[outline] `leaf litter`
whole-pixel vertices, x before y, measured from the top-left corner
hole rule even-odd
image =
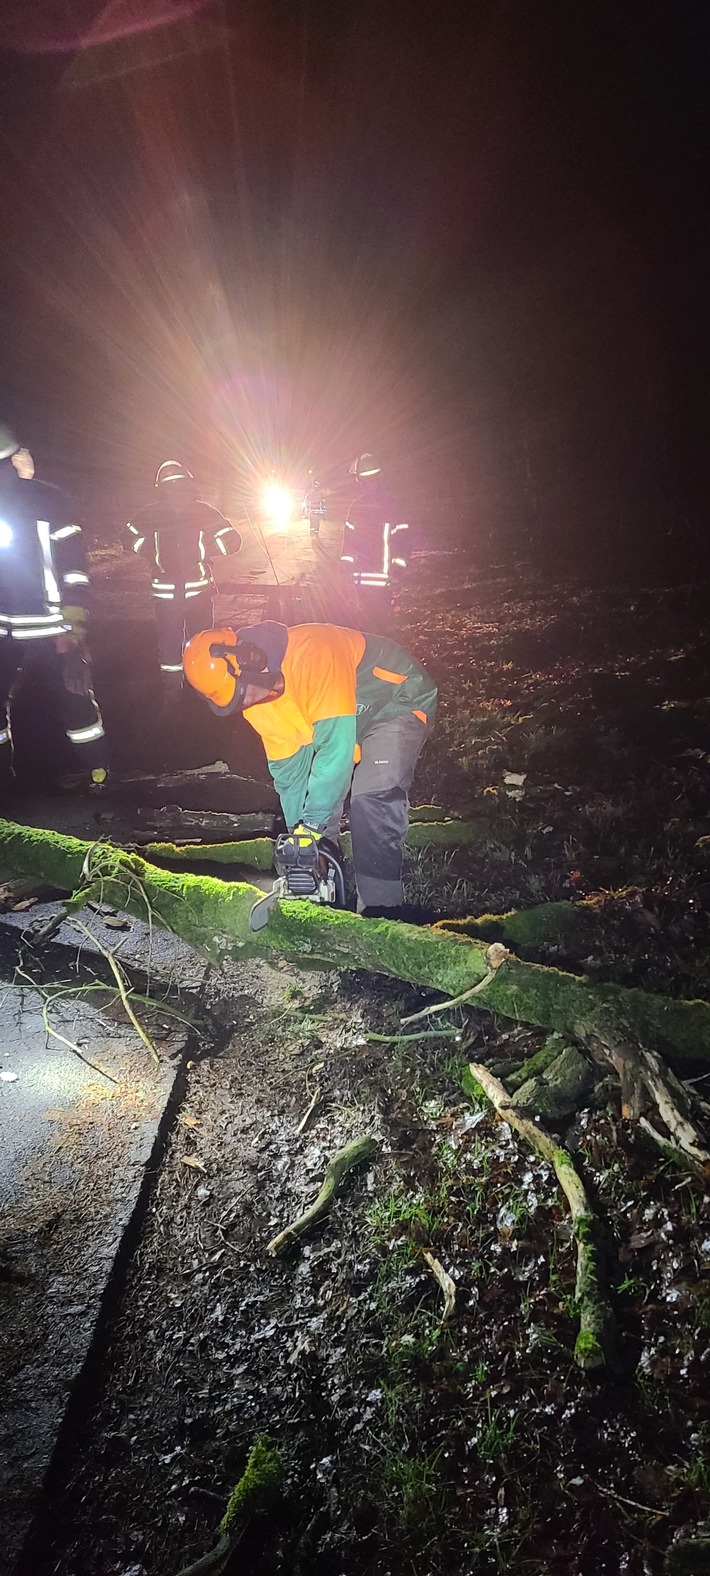
[[[422,999],[393,981],[263,970],[248,966],[254,1011],[221,1052],[191,1064],[185,1113],[173,1134],[109,1336],[101,1388],[62,1479],[37,1574],[168,1576],[210,1545],[225,1500],[259,1430],[277,1437],[288,1467],[282,1512],[249,1532],[242,1552],[245,1569],[317,1576],[456,1576],[512,1570],[536,1576],[661,1575],[683,1529],[700,1526],[710,1511],[706,1398],[710,1363],[710,1203],[700,1183],[682,1176],[631,1135],[614,1107],[584,1108],[565,1131],[606,1230],[604,1248],[625,1361],[621,1379],[591,1383],[574,1367],[574,1244],[551,1174],[483,1107],[472,1107],[461,1092],[462,1044],[504,1077],[541,1046],[536,1031],[495,1023],[472,1002],[459,1008],[449,1034],[398,1044],[396,1028]],[[702,838],[710,834],[710,782],[703,759],[710,679],[699,600],[662,592],[638,595],[634,610],[621,595],[480,582],[463,589],[433,597],[425,634],[415,588],[402,599],[399,634],[442,678],[442,719],[422,762],[418,795],[464,813],[492,782],[524,790],[523,800],[484,796],[493,811],[489,847],[411,869],[431,914],[502,909],[600,890],[609,898],[594,946],[572,964],[585,972],[678,993],[709,994],[708,873]],[[330,1154],[363,1130],[377,1136],[384,1158],[375,1171],[356,1173],[326,1220],[281,1261],[264,1257],[270,1235],[314,1198]],[[209,1187],[184,1175],[203,1163],[179,1152],[185,1128],[196,1128],[210,1167]],[[314,1091],[307,1078],[316,1065],[322,1098],[301,1134],[296,1131]],[[431,1260],[449,1277],[456,1296],[443,1323],[442,1287]],[[296,978],[304,1012],[286,996]],[[512,760],[524,782],[504,784]]]

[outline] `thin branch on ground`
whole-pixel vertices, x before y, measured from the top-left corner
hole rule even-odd
[[[304,1131],[316,1110],[322,1102],[323,1096],[320,1088],[316,1088],[310,1102],[299,1123],[296,1132],[300,1136]]]
[[[56,1039],[64,1045],[86,1066],[117,1086],[120,1080],[86,1056],[82,1052],[77,1044],[52,1026],[49,1020],[49,1009],[53,997],[18,965],[15,972],[26,984],[40,996],[42,1003],[42,1013],[43,1025],[48,1036]]]
[[[267,1245],[267,1252],[274,1257],[291,1245],[328,1211],[346,1176],[354,1169],[379,1153],[379,1144],[373,1136],[363,1136],[354,1140],[335,1154],[328,1163],[323,1183],[315,1200],[296,1220],[277,1234]]]
[[[399,1043],[417,1041],[428,1038],[438,1037],[449,1038],[458,1036],[460,1032],[457,1028],[437,1029],[424,1030],[411,1034],[401,1034],[394,1032],[390,1034],[382,1034],[371,1031],[365,1031],[362,1036],[365,1040],[383,1043]]]
[[[130,1003],[129,995],[130,987],[113,952],[104,946],[92,932],[80,921],[73,919],[71,924],[82,933],[97,946],[98,950],[108,963],[114,976],[123,1007],[136,1032],[149,1051],[156,1065],[160,1066],[160,1058],[150,1038],[137,1018]]]
[[[444,1295],[444,1306],[440,1322],[442,1326],[446,1324],[454,1312],[456,1297],[456,1285],[452,1278],[439,1261],[429,1250],[423,1249],[423,1256],[439,1285]]]
[[[599,1226],[582,1181],[568,1152],[560,1146],[544,1128],[516,1108],[502,1083],[482,1064],[470,1063],[471,1076],[490,1102],[499,1118],[520,1134],[554,1170],[569,1205],[573,1232],[577,1247],[577,1263],[575,1297],[580,1326],[575,1346],[575,1360],[584,1371],[598,1370],[606,1366],[617,1369],[614,1316],[603,1285],[598,1242]]]
[[[494,977],[494,971],[490,969],[477,984],[469,990],[441,1003],[431,1005],[399,1020],[402,1026],[408,1026],[425,1018],[457,1007],[466,1003],[473,998],[483,993]]]

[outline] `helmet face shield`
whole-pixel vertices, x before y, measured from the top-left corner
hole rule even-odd
[[[205,697],[212,709],[222,714],[232,713],[266,701],[283,691],[283,674],[266,672],[264,654],[249,644],[240,645],[235,631],[227,627],[201,632],[193,637],[183,651],[183,669],[188,682]]]

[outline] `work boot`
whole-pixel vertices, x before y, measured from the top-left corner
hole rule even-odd
[[[79,793],[87,790],[93,794],[100,794],[108,780],[108,771],[104,768],[96,768],[90,771],[82,770],[61,774],[57,779],[57,785],[61,792],[69,794]]]

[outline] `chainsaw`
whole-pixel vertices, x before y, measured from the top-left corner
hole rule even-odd
[[[258,931],[265,926],[276,903],[283,898],[302,899],[325,905],[345,907],[345,887],[343,871],[336,849],[319,839],[314,859],[314,841],[291,834],[283,834],[275,841],[274,864],[277,878],[271,891],[255,902],[250,911],[249,924],[251,932]]]

